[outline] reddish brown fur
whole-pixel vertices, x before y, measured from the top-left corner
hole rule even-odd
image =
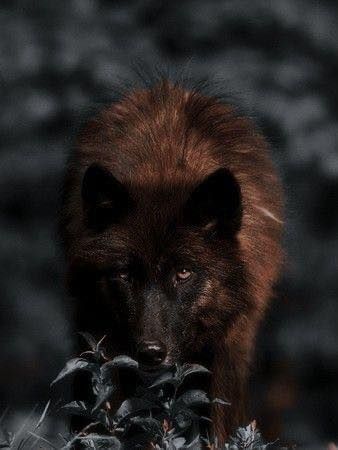
[[[107,107],[85,127],[79,138],[68,167],[62,228],[70,274],[80,265],[88,263],[97,267],[104,266],[109,258],[110,245],[129,245],[132,239],[134,246],[149,254],[153,251],[148,245],[152,232],[175,213],[193,187],[218,168],[225,167],[233,173],[241,186],[243,215],[241,228],[236,237],[236,262],[245,268],[245,280],[237,279],[235,289],[225,287],[217,281],[217,267],[213,268],[214,251],[204,247],[200,248],[201,260],[215,272],[211,282],[205,284],[191,312],[192,317],[199,317],[196,341],[214,340],[217,344],[214,349],[211,396],[230,399],[232,408],[216,407],[214,416],[216,432],[222,441],[232,427],[244,421],[244,392],[257,329],[265,310],[281,265],[280,239],[282,226],[281,206],[282,198],[280,186],[269,157],[267,143],[248,118],[236,114],[231,106],[197,92],[188,91],[164,80],[150,89],[135,90],[118,102]],[[84,221],[80,190],[84,172],[95,161],[110,170],[133,194],[138,206],[136,215],[133,219],[133,236],[122,230],[114,233],[109,229],[98,236],[88,231]],[[224,330],[221,319],[233,301],[245,305]],[[201,246],[196,240],[195,247]]]

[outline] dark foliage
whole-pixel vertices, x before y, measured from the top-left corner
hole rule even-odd
[[[231,408],[229,403],[221,399],[210,399],[204,390],[183,388],[186,379],[195,375],[209,376],[209,370],[198,364],[175,365],[150,374],[142,371],[137,361],[124,354],[111,359],[107,357],[102,338],[98,343],[89,333],[81,333],[91,349],[68,361],[65,366],[51,384],[53,386],[80,371],[90,372],[91,386],[93,394],[93,402],[73,401],[64,405],[47,403],[34,429],[15,446],[15,434],[2,430],[0,448],[31,449],[44,447],[63,450],[80,449],[129,449],[144,448],[164,450],[209,448],[214,449],[265,449],[269,443],[265,445],[254,421],[245,428],[239,428],[226,445],[218,446],[217,437],[210,437],[206,424],[213,423],[205,412],[215,402]],[[38,429],[47,416],[55,411],[85,417],[88,424],[78,432],[71,433],[67,436],[60,436],[62,443],[51,442],[38,434]],[[141,379],[134,396],[125,400],[115,411],[112,407],[112,401],[117,388],[112,380],[115,372],[122,370],[135,371]]]

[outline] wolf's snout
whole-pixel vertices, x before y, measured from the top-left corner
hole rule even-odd
[[[146,366],[153,367],[160,365],[165,359],[167,354],[167,350],[165,345],[159,341],[142,341],[138,347],[137,353],[138,361],[142,364]]]

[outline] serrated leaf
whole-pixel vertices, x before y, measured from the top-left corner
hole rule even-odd
[[[175,416],[175,421],[180,429],[182,430],[187,428],[191,426],[192,422],[195,417],[194,413],[190,410],[185,409],[187,410],[180,410]]]
[[[61,409],[67,413],[72,414],[74,414],[82,416],[86,416],[90,414],[90,412],[87,406],[84,401],[73,401],[63,406],[59,409]]]
[[[119,440],[114,436],[110,436],[100,435],[92,433],[78,439],[76,440],[87,447],[85,448],[100,449],[105,449],[116,450],[121,449],[121,444]]]
[[[159,408],[158,404],[153,403],[141,398],[131,398],[124,401],[119,408],[116,413],[114,417],[115,421],[118,423],[125,419],[125,418],[138,412],[143,411]]]
[[[173,372],[164,372],[151,384],[150,388],[152,388],[160,386],[167,384],[171,384],[175,386],[178,384],[178,380]]]
[[[181,367],[180,372],[180,376],[184,379],[188,376],[192,374],[209,374],[211,373],[210,370],[203,366],[199,364],[185,364]]]
[[[138,369],[139,365],[137,361],[126,355],[119,355],[119,356],[112,358],[114,359],[110,362],[113,363],[115,367],[121,368]]]
[[[59,381],[67,376],[76,372],[77,371],[82,370],[86,370],[92,372],[97,370],[97,365],[89,362],[86,359],[82,358],[73,358],[66,363],[66,365],[61,371],[56,378],[52,381],[51,386],[52,386]]]
[[[263,445],[264,445],[261,435],[259,431],[256,427],[256,421],[252,421],[247,427],[239,427],[236,431],[235,436],[231,437],[229,441],[230,445],[236,445],[240,447],[240,448],[244,448],[249,450],[253,450]]]
[[[210,404],[210,400],[205,392],[201,390],[195,389],[191,390],[189,390],[185,392],[177,399],[176,403],[179,404],[183,403],[185,406],[189,407],[193,407],[205,405]]]
[[[103,381],[109,378],[114,369],[128,369],[137,370],[139,366],[137,361],[136,361],[128,356],[124,355],[121,355],[114,358],[101,366],[101,376]]]
[[[161,435],[162,433],[162,425],[160,421],[154,418],[150,417],[133,417],[129,420],[130,424],[139,426],[141,428],[146,432],[152,435],[152,437],[156,437]]]

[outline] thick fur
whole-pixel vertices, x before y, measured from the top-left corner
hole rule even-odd
[[[213,372],[210,388],[210,396],[228,399],[232,404],[231,408],[216,407],[214,413],[215,432],[223,441],[232,428],[245,420],[245,388],[257,330],[272,293],[273,286],[281,266],[282,195],[279,183],[271,163],[267,143],[248,118],[235,112],[233,107],[217,99],[167,81],[159,81],[153,87],[133,90],[119,101],[107,106],[83,128],[70,159],[67,172],[61,229],[69,268],[69,286],[76,300],[77,328],[102,336],[107,333],[114,344],[113,351],[133,353],[140,339],[158,339],[164,341],[169,353],[165,363],[194,361],[209,365]],[[241,202],[236,224],[192,223],[185,219],[184,210],[197,186],[222,167],[233,176],[240,189]],[[94,164],[109,172],[126,190],[131,205],[119,210],[118,221],[112,217],[100,227],[93,226],[88,218],[88,207],[83,191],[83,179],[89,167]],[[191,279],[179,286],[172,282],[175,271],[187,266],[193,273]],[[233,192],[214,193],[225,204],[230,203]],[[117,279],[121,269],[132,273],[128,282]],[[224,234],[216,230],[217,226],[228,228]]]

